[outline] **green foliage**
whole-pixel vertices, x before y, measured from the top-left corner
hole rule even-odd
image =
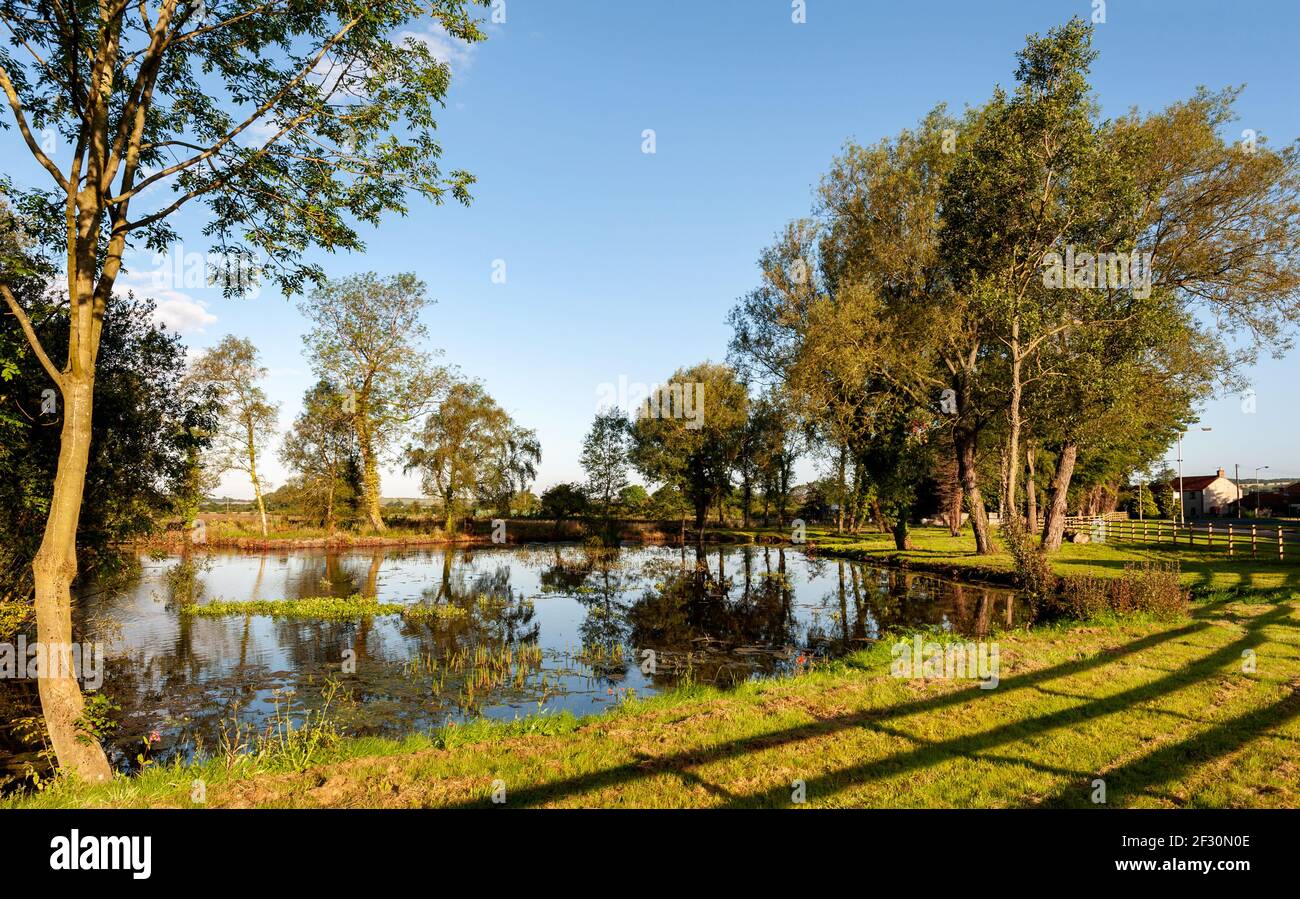
[[[544,491],[540,499],[540,515],[544,518],[550,518],[563,521],[584,514],[588,509],[590,504],[585,492],[580,485],[569,483],[559,483]]]
[[[628,455],[629,433],[628,421],[616,406],[597,412],[590,430],[584,439],[580,461],[587,475],[586,494],[597,507],[600,514],[607,518],[612,515],[616,502],[628,484]]]
[[[347,399],[330,381],[322,380],[309,389],[304,399],[303,409],[281,443],[280,458],[286,466],[297,473],[295,507],[318,514],[325,528],[332,528],[340,504],[352,501],[360,487],[360,460],[350,415],[347,411]]]
[[[226,471],[237,470],[249,475],[260,511],[263,507],[263,481],[258,469],[264,447],[277,435],[278,405],[271,403],[259,383],[267,377],[267,369],[261,364],[258,350],[249,339],[227,335],[216,346],[200,355],[192,364],[188,378],[198,388],[210,391],[218,406],[217,423],[213,433],[212,452],[206,464],[214,480]]]
[[[199,451],[208,445],[215,411],[212,395],[185,381],[185,350],[178,337],[153,322],[153,302],[117,295],[110,301],[102,335],[91,446],[78,538],[82,572],[88,574],[118,564],[112,544],[154,531],[167,516],[182,511]],[[46,374],[32,354],[11,315],[0,315],[0,348],[9,347],[13,354],[11,377],[0,380],[0,544],[0,598],[26,599],[31,588],[30,563],[37,550],[57,468],[62,408]],[[33,324],[43,343],[56,346],[67,342],[67,305],[38,306],[32,293]],[[44,398],[53,398],[54,406],[48,414],[41,411]]]
[[[541,450],[534,433],[518,427],[478,382],[456,380],[426,419],[414,444],[405,449],[406,471],[419,470],[424,492],[440,500],[449,532],[456,530],[456,522],[480,501],[501,510],[516,492],[515,485],[528,483],[535,475],[535,463],[540,460]]]
[[[379,0],[360,7],[337,0],[251,6],[242,0],[204,0],[137,15],[131,10],[107,17],[95,4],[76,2],[72,16],[51,16],[19,0],[0,0],[0,14],[14,38],[32,52],[2,55],[26,126],[57,131],[65,148],[76,148],[81,172],[104,172],[103,196],[115,222],[131,222],[130,238],[157,250],[175,241],[167,216],[190,200],[206,204],[212,216],[206,231],[235,263],[219,272],[223,288],[234,294],[248,289],[251,276],[269,275],[291,294],[321,272],[303,251],[314,244],[336,250],[362,250],[355,223],[376,223],[385,211],[405,212],[412,194],[440,203],[448,197],[467,203],[473,177],[461,170],[442,172],[434,115],[446,95],[452,71],[413,35],[416,23],[430,16],[452,39],[474,42],[485,37],[462,0],[440,0],[422,5],[400,0]],[[41,244],[58,248],[66,239],[62,195],[34,190],[26,196],[42,225]],[[176,196],[156,211],[127,215],[131,200],[155,185]],[[103,116],[88,114],[87,107],[102,99]],[[84,157],[103,153],[92,165]],[[95,64],[108,63],[102,77]]]
[[[1010,555],[1017,580],[1028,600],[1037,608],[1048,608],[1054,602],[1060,586],[1060,580],[1053,568],[1047,553],[1034,536],[1027,533],[1019,516],[1010,516],[1003,526],[1002,538]]]
[[[638,484],[631,484],[621,489],[618,496],[618,507],[627,515],[638,516],[646,514],[651,507],[652,503],[651,497],[644,487]]]
[[[382,278],[371,272],[323,283],[299,305],[302,313],[314,324],[303,340],[316,377],[331,383],[347,401],[342,409],[350,418],[362,467],[362,510],[372,527],[382,528],[380,466],[391,458],[415,421],[431,409],[448,382],[448,373],[433,363],[435,354],[423,349],[429,332],[419,316],[433,304],[424,283],[408,272]]]
[[[1107,578],[1084,575],[1068,575],[1062,578],[1060,592],[1045,605],[1045,611],[1071,618],[1088,619],[1108,613],[1123,615],[1140,614],[1166,620],[1186,615],[1190,593],[1180,585],[1180,570],[1177,563],[1125,564],[1123,576]]]
[[[697,528],[702,527],[709,505],[720,500],[730,488],[733,469],[740,454],[748,412],[748,395],[732,368],[707,362],[676,371],[666,384],[658,386],[644,405],[637,410],[632,432],[631,462],[648,481],[678,488],[694,507]]]

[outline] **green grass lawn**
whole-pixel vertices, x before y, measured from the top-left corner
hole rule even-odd
[[[482,723],[400,741],[344,740],[321,750],[308,762],[268,758],[229,767],[220,760],[189,767],[163,767],[92,789],[65,783],[13,804],[32,806],[189,806],[195,778],[204,780],[207,806],[277,806],[458,807],[490,804],[495,781],[511,806],[791,807],[794,781],[803,782],[808,806],[934,807],[939,806],[1093,806],[1094,779],[1106,781],[1106,806],[1299,806],[1300,802],[1300,591],[1244,596],[1223,592],[1198,600],[1191,615],[1175,621],[1105,621],[1000,634],[1001,683],[986,691],[968,681],[900,679],[889,675],[889,644],[793,678],[747,684],[733,690],[691,689],[639,702],[591,718],[548,717],[509,724]]]
[[[1133,541],[1065,545],[1052,557],[1054,569],[1061,575],[1115,576],[1122,573],[1126,564],[1147,562],[1178,563],[1184,584],[1198,594],[1217,589],[1268,590],[1284,587],[1300,588],[1300,560],[1279,562],[1274,558],[1249,559],[1248,551],[1229,557],[1222,547]],[[920,567],[934,567],[973,577],[1007,577],[1013,569],[1010,555],[1003,550],[985,557],[975,554],[974,540],[968,529],[955,538],[943,527],[921,527],[912,532],[913,550],[897,551],[891,535],[881,534],[837,535],[831,530],[810,527],[806,537],[816,551],[868,561],[892,561]]]

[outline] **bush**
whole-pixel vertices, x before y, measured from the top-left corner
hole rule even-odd
[[[1002,528],[1004,542],[1012,558],[1018,582],[1029,600],[1037,606],[1054,596],[1059,591],[1059,578],[1052,569],[1047,553],[1024,528],[1017,516],[1011,515]]]
[[[1190,593],[1180,585],[1180,571],[1177,564],[1126,564],[1123,576],[1112,578],[1077,575],[1062,578],[1059,592],[1048,605],[1048,611],[1060,616],[1081,619],[1091,618],[1107,612],[1124,615],[1142,613],[1161,618],[1172,618],[1187,612]]]

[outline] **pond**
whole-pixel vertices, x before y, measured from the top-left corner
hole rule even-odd
[[[629,696],[646,697],[686,681],[728,686],[749,678],[789,673],[810,659],[832,657],[866,645],[885,630],[920,627],[975,636],[1024,622],[1027,612],[1011,590],[970,585],[765,546],[643,547],[603,550],[555,544],[508,547],[211,552],[183,557],[140,556],[141,569],[128,583],[84,591],[75,614],[78,639],[104,645],[104,690],[121,709],[111,754],[119,767],[130,768],[147,734],[158,732],[154,758],[192,755],[196,746],[212,751],[237,722],[256,730],[278,717],[319,709],[330,681],[338,682],[331,710],[346,732],[359,735],[399,735],[483,716],[504,719],[569,710],[579,716],[611,707]],[[204,617],[182,614],[183,606],[216,601],[358,595],[390,603],[454,606],[450,614],[416,620],[394,615],[351,622],[246,615]]]

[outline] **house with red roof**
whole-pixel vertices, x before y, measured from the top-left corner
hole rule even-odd
[[[1238,498],[1238,487],[1231,479],[1226,478],[1224,469],[1220,468],[1215,475],[1199,475],[1185,476],[1181,479],[1182,501],[1185,517],[1199,517],[1224,514]],[[1171,489],[1177,494],[1180,488],[1179,479],[1175,478],[1171,483]]]

